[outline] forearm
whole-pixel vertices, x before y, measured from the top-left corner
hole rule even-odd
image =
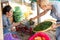
[[[37,16],[36,16],[33,18],[31,19],[33,20],[42,16],[46,14],[49,10],[48,9],[44,11]]]
[[[20,24],[20,22],[16,23],[13,23],[12,26],[16,26]]]
[[[17,23],[14,23],[12,24],[10,29],[12,30],[10,31],[16,31],[16,25],[17,27],[20,23],[21,22]]]
[[[56,24],[56,26],[60,26],[60,24]]]
[[[39,14],[39,18],[40,17],[46,14],[49,10],[48,9],[43,12]]]

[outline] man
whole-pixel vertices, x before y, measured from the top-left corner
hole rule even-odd
[[[60,40],[60,26],[59,28],[60,25],[58,25],[60,21],[60,2],[58,1],[53,1],[49,4],[48,2],[46,5],[44,5],[46,0],[45,1],[43,0],[38,0],[38,4],[44,11],[48,9],[52,10],[51,11],[51,13],[50,13],[52,17],[56,18],[57,20],[57,26],[55,25],[54,24],[53,28],[57,28],[56,33],[56,40]],[[42,16],[46,14],[47,13],[44,13],[40,14],[40,16]],[[52,20],[51,19],[51,21],[52,21]]]

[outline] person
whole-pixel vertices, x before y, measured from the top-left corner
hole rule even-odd
[[[12,38],[13,37],[14,38],[19,38],[15,29],[15,25],[16,26],[20,24],[20,22],[18,23],[14,23],[14,21],[11,25],[9,18],[10,17],[14,16],[13,15],[12,7],[9,5],[8,5],[4,7],[2,11],[3,15],[2,13],[3,26],[3,34],[5,39],[3,40],[11,40],[9,39],[13,40]],[[12,35],[12,36],[10,39],[9,37]],[[14,40],[18,40],[19,39],[14,39]],[[8,37],[6,36],[11,35]]]
[[[15,31],[15,29],[14,29],[16,25],[19,25],[21,23],[14,23],[14,21],[11,25],[9,18],[10,17],[14,16],[13,15],[12,7],[9,5],[8,5],[4,7],[2,11],[3,14],[2,14],[3,26],[3,34],[5,34],[9,32],[14,33]]]
[[[11,26],[11,24],[9,20],[9,16],[10,17],[13,15],[12,8],[8,5],[4,7],[2,13],[4,14],[2,14],[3,26],[3,34],[10,32],[9,30]]]
[[[51,3],[53,4],[52,8],[53,7],[51,11],[51,16],[57,19],[56,24],[56,26],[52,28],[56,28],[56,40],[60,40],[60,10],[59,12],[60,8],[59,5],[60,7],[60,1],[52,1]]]
[[[43,0],[38,0],[38,4],[45,12],[45,10],[50,9],[51,11],[50,15],[54,18],[58,19],[57,20],[56,23],[58,24],[54,24],[53,28],[56,28],[56,40],[60,40],[60,24],[59,26],[60,20],[60,10],[59,12],[60,8],[59,5],[60,7],[60,2],[58,1],[50,1],[52,2],[45,4],[47,5],[44,5],[46,0],[45,1]],[[46,14],[47,13],[44,13],[40,14],[40,16],[42,16]],[[43,3],[43,1],[44,1],[44,2]],[[51,19],[51,21],[52,21],[52,20]]]

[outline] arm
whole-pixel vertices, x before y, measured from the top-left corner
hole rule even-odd
[[[19,25],[20,23],[21,22],[15,23],[15,21],[12,25],[12,27],[15,26]]]
[[[46,11],[44,11],[37,16],[36,15],[33,19],[32,17],[31,20],[35,20],[35,19],[40,17],[46,14],[47,12],[48,11],[50,10],[44,10]],[[16,23],[13,23],[12,26],[16,26],[20,24],[20,22]]]
[[[46,14],[48,10],[49,12],[49,9],[48,9],[44,11],[37,16],[35,16],[34,18],[30,18],[33,20],[35,20],[35,19],[40,17]]]

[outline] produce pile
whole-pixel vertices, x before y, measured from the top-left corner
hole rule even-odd
[[[26,34],[32,34],[32,28],[31,27],[29,28],[23,24],[22,23],[17,26],[16,27],[16,31],[19,32]]]
[[[20,7],[17,6],[16,5],[15,10],[13,14],[14,22],[18,22],[22,21],[23,15],[22,16],[22,12],[20,8]]]
[[[37,25],[36,26],[33,30],[36,31],[42,31],[48,29],[52,24],[52,22],[50,21],[45,21],[41,23],[40,23]]]

